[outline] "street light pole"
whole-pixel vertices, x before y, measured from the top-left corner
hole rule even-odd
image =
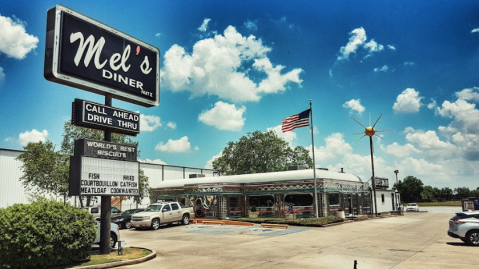
[[[399,204],[400,204],[399,200],[398,189],[398,175],[399,171],[397,170],[394,171],[394,172],[396,175],[396,187],[395,191],[396,195],[396,205],[399,210]]]

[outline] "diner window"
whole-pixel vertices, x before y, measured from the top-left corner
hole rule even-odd
[[[290,194],[285,196],[285,200],[284,200],[286,204],[292,204],[295,206],[312,206],[313,204],[313,196],[310,194]]]
[[[270,207],[274,206],[274,197],[271,195],[265,195],[263,196],[250,196],[249,199],[249,205],[250,207],[254,205],[257,207]]]
[[[340,204],[339,193],[329,193],[328,196],[329,201],[329,205],[338,205]]]
[[[384,194],[381,194],[382,203],[386,202],[385,201],[385,197]]]

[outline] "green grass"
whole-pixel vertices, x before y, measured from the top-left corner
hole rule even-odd
[[[123,255],[118,255],[118,250],[113,250],[108,254],[102,255],[97,252],[92,252],[91,259],[79,264],[75,264],[72,268],[85,266],[105,264],[115,262],[126,260],[132,260],[144,257],[152,253],[150,251],[145,249],[137,248],[123,248]]]

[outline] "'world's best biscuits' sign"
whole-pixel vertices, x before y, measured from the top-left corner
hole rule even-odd
[[[140,131],[140,114],[138,113],[120,109],[80,99],[76,99],[72,104],[72,124],[79,126],[93,128],[97,129],[110,130],[114,132],[119,133],[136,136]]]
[[[48,80],[105,95],[111,95],[115,98],[147,107],[159,105],[159,95],[160,73],[159,69],[160,53],[157,48],[88,17],[61,5],[58,5],[47,11],[47,29],[45,55],[44,77]]]

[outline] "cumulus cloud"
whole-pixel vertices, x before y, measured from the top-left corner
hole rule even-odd
[[[274,131],[277,136],[287,142],[290,146],[291,147],[293,147],[293,140],[296,139],[297,136],[295,132],[294,131],[286,132],[283,133],[282,130],[282,125],[278,125],[274,127],[267,128],[267,131]]]
[[[166,165],[167,163],[163,161],[160,159],[156,159],[152,160],[150,159],[147,159],[143,160],[139,160],[139,162],[147,163],[158,164]]]
[[[155,150],[158,150],[163,152],[178,153],[187,152],[190,148],[190,143],[187,136],[185,136],[177,140],[175,140],[169,139],[167,143],[160,142],[160,143],[156,145]]]
[[[469,100],[472,101],[478,102],[479,100],[479,87],[475,87],[471,88],[466,88],[459,92],[456,92],[456,95],[458,99],[469,101]]]
[[[420,106],[422,105],[420,100],[424,97],[419,97],[419,92],[412,88],[407,88],[407,89],[402,92],[402,93],[398,95],[396,102],[394,103],[393,108],[394,112],[399,113],[414,113],[419,112]]]
[[[384,150],[387,153],[396,157],[401,158],[409,157],[412,154],[417,154],[422,152],[413,145],[411,144],[399,145],[398,143],[394,142],[392,144],[385,147]]]
[[[153,131],[157,128],[162,126],[160,117],[152,115],[148,115],[140,114],[140,130],[142,131],[149,132]]]
[[[206,32],[208,28],[208,23],[212,20],[208,18],[205,18],[202,24],[198,29],[198,30],[202,32]]]
[[[209,160],[207,162],[204,168],[207,169],[213,169],[213,162],[218,158],[222,156],[222,150],[221,152],[214,156]]]
[[[157,33],[156,32],[155,37],[157,37],[157,38],[161,36],[161,33]]]
[[[245,107],[236,108],[235,104],[230,104],[220,101],[218,101],[211,109],[203,112],[199,115],[198,120],[208,125],[213,126],[220,130],[237,131],[241,130],[244,124],[245,120],[243,117],[244,112],[247,111]]]
[[[365,107],[361,105],[360,100],[361,99],[352,99],[352,100],[345,102],[343,105],[344,108],[350,109],[350,112],[356,111],[358,114],[362,114],[365,110]]]
[[[367,37],[366,32],[363,27],[355,29],[349,33],[350,37],[348,43],[340,48],[339,56],[337,58],[338,61],[345,60],[349,60],[350,55],[356,54],[359,49],[365,50],[367,54],[364,58],[370,57],[373,53],[378,52],[384,50],[384,45],[378,44],[373,38],[367,43]],[[388,49],[395,50],[394,46],[388,44]]]
[[[352,152],[352,148],[344,139],[343,134],[339,133],[334,133],[325,138],[325,145],[315,149],[315,158],[317,163],[325,162],[333,160],[339,156],[344,156]],[[309,150],[310,148],[310,152],[312,148],[310,145]]]
[[[19,134],[19,143],[23,146],[27,146],[27,144],[31,142],[34,143],[41,142],[45,142],[48,135],[48,131],[46,130],[44,130],[41,132],[35,129],[31,130],[33,131],[28,131]]]
[[[392,45],[387,45],[388,49],[396,51],[395,50],[397,49]]]
[[[479,28],[476,28],[472,30],[471,33],[474,33],[479,32]]]
[[[177,125],[176,123],[172,122],[168,122],[167,124],[167,128],[168,127],[172,129],[176,129]]]
[[[17,59],[21,59],[25,58],[28,53],[36,48],[39,41],[40,40],[36,37],[27,33],[26,34],[25,25],[27,24],[16,18],[12,19],[8,17],[0,16],[0,53],[5,53],[8,57],[12,57]]]
[[[267,57],[267,53],[272,49],[263,45],[261,40],[252,35],[246,37],[237,32],[233,26],[228,26],[222,35],[217,33],[213,38],[208,38],[198,41],[193,47],[192,53],[187,53],[185,49],[178,45],[173,45],[164,55],[164,68],[162,72],[162,83],[168,89],[175,92],[184,91],[189,91],[193,97],[208,95],[214,95],[234,102],[251,101],[259,101],[264,94],[272,94],[284,91],[289,83],[301,84],[302,80],[298,77],[303,69],[296,68],[284,74],[280,73],[285,67],[281,65],[274,66]]]

